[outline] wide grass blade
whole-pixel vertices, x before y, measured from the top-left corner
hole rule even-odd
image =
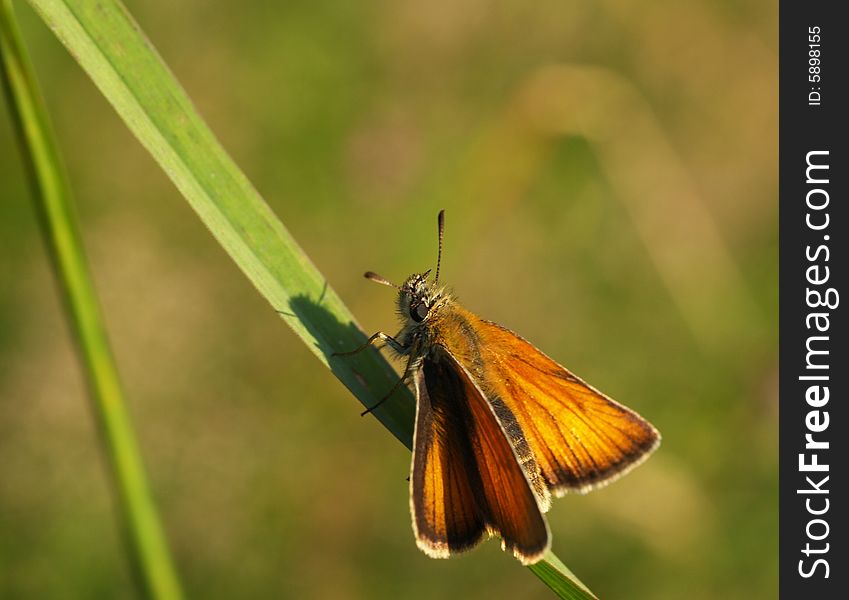
[[[575,600],[598,599],[560,560],[553,552],[549,551],[539,563],[530,566],[529,569],[552,590],[560,598]]]
[[[124,535],[133,569],[147,597],[165,600],[181,598],[180,586],[147,482],[131,422],[124,400],[116,367],[111,353],[77,226],[69,186],[49,122],[48,117],[14,19],[10,0],[0,0],[0,76],[10,104],[12,116],[31,183],[42,230],[75,338],[93,401],[93,406],[114,482]]]
[[[123,120],[177,186],[206,226],[262,295],[315,354],[366,407],[375,404],[398,377],[390,366],[373,348],[352,357],[334,357],[332,352],[350,350],[366,339],[353,316],[213,136],[178,83],[121,4],[113,0],[30,0],[45,22],[78,61]],[[405,388],[373,413],[407,448],[411,447],[414,407],[410,392]],[[553,555],[532,570],[563,598],[593,598]]]

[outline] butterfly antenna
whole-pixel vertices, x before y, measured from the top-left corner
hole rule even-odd
[[[364,274],[365,278],[378,283],[384,285],[398,289],[398,286],[392,283],[383,277],[373,272],[369,271]]]
[[[438,217],[438,255],[435,279],[434,284],[438,283],[440,270],[441,259],[443,243],[444,231],[444,215],[445,211],[444,209],[439,212]]]

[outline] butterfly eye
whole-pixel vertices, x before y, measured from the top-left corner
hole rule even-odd
[[[423,303],[418,303],[410,307],[410,315],[412,319],[416,322],[421,322],[427,317],[429,309],[427,305]]]

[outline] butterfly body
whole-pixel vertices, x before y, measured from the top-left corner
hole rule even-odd
[[[379,337],[408,361],[402,380],[413,379],[417,405],[410,483],[410,504],[417,545],[429,556],[441,558],[469,549],[491,534],[502,537],[502,547],[526,565],[538,561],[551,545],[551,535],[544,514],[550,508],[551,494],[582,493],[608,483],[640,463],[660,444],[658,431],[640,416],[597,391],[516,334],[463,308],[449,291],[437,285],[439,266],[433,284],[427,280],[430,271],[410,276],[399,288],[397,307],[403,327],[395,339],[379,332],[369,340]],[[393,285],[371,272],[366,277],[388,285]],[[440,243],[444,218],[440,212]]]

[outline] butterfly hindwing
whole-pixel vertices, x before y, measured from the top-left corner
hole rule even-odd
[[[486,527],[484,516],[478,506],[479,484],[475,479],[475,465],[468,448],[468,442],[463,433],[464,424],[449,395],[450,391],[441,386],[428,388],[425,382],[424,370],[420,369],[416,374],[415,381],[417,400],[417,410],[410,484],[410,499],[414,531],[419,548],[431,557],[442,558],[473,547],[485,537]]]
[[[526,564],[537,561],[550,546],[550,534],[537,499],[522,465],[492,407],[466,371],[448,352],[436,348],[431,359],[425,359],[416,376],[418,411],[411,489],[413,516],[420,547],[440,549],[429,554],[443,556],[472,546],[479,540],[470,533],[478,531],[468,524],[483,524],[486,531],[501,536],[502,546]],[[476,519],[469,514],[469,491],[474,502]]]

